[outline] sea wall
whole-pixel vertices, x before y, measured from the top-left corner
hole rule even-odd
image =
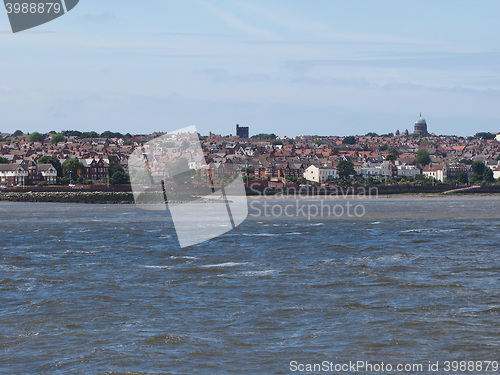
[[[104,204],[123,204],[134,203],[134,199],[132,193],[128,192],[103,192],[95,191],[91,192],[85,191],[45,192],[37,192],[30,191],[26,192],[0,192],[0,201],[23,202],[44,202],[67,203],[81,203]]]
[[[483,186],[472,188],[467,190],[453,185],[425,185],[421,186],[411,185],[382,185],[380,186],[350,186],[321,188],[315,187],[305,187],[298,189],[293,188],[271,187],[263,187],[259,189],[254,186],[246,191],[248,195],[300,194],[301,195],[333,195],[344,196],[357,195],[368,196],[399,194],[438,194],[446,192],[453,194],[453,190],[457,190],[456,194],[500,194],[500,185]],[[134,203],[134,198],[132,192],[128,191],[107,191],[69,190],[55,191],[54,189],[48,190],[37,190],[32,189],[25,191],[18,190],[14,191],[8,190],[0,191],[0,201],[23,202],[44,202],[69,203],[114,204],[129,204]]]

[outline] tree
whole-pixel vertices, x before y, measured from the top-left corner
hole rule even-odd
[[[34,132],[30,134],[28,138],[29,141],[38,142],[43,142],[45,138],[44,135],[38,132]]]
[[[125,172],[123,168],[120,164],[110,164],[108,169],[109,177],[111,177],[114,173],[118,171]]]
[[[63,174],[63,170],[60,162],[56,157],[45,155],[38,159],[37,163],[40,164],[52,164],[57,171],[57,176],[62,178]]]
[[[9,164],[10,162],[9,160],[3,157],[0,157],[0,164]]]
[[[489,167],[485,167],[485,169],[483,173],[483,181],[488,183],[489,182],[493,182],[495,181],[494,177],[493,172]]]
[[[130,170],[130,177],[134,184],[146,185],[150,185],[153,181],[150,170],[146,168],[133,168],[131,169]]]
[[[110,183],[113,185],[126,184],[130,183],[129,176],[124,172],[120,171],[116,171],[111,177],[110,179]]]
[[[393,153],[391,153],[387,155],[386,160],[389,161],[396,161],[398,157],[398,155]]]
[[[459,183],[466,184],[470,181],[469,180],[467,173],[463,172],[460,172],[458,179]]]
[[[16,130],[13,134],[14,137],[19,137],[25,134],[24,133],[24,132],[20,130]]]
[[[386,158],[386,160],[392,161],[396,161],[398,159],[399,155],[399,151],[395,148],[391,148],[387,151],[389,151],[389,153]]]
[[[472,169],[474,173],[476,178],[482,179],[484,173],[486,168],[485,164],[481,161],[479,160],[477,160],[472,163]]]
[[[337,167],[337,169],[338,173],[341,178],[346,179],[351,175],[355,175],[355,171],[353,163],[349,161],[341,160],[343,161],[340,161]]]
[[[123,135],[121,133],[117,132],[106,131],[101,134],[101,138],[123,138]]]
[[[367,137],[378,137],[378,134],[374,132],[370,132],[365,135]]]
[[[89,131],[91,132],[83,132],[80,137],[83,138],[99,138],[100,136],[99,134],[94,131]]]
[[[70,183],[69,177],[68,179],[67,177],[57,178],[59,184],[62,185],[66,185]]]
[[[460,165],[461,164],[468,165],[472,165],[473,163],[473,161],[472,160],[463,158],[464,159],[459,160]]]
[[[481,139],[490,140],[495,138],[495,134],[487,132],[479,132],[475,134],[474,138]]]
[[[56,144],[60,142],[65,142],[65,136],[61,133],[57,133],[52,136],[51,141],[52,144]]]
[[[262,140],[269,139],[275,139],[278,137],[273,133],[269,134],[263,133],[258,134],[251,137],[253,138],[262,139]]]
[[[83,176],[85,173],[85,168],[83,164],[76,159],[69,159],[64,161],[62,165],[63,171],[65,177],[69,177],[72,179],[76,179],[80,176]]]
[[[343,144],[352,145],[356,144],[356,138],[353,136],[349,136],[345,137],[342,141]]]
[[[416,154],[415,162],[423,166],[430,164],[431,160],[429,153],[426,149],[421,149],[417,151]]]

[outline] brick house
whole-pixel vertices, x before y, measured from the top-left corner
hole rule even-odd
[[[457,180],[463,172],[470,179],[472,172],[472,166],[468,165],[456,164],[448,164],[447,167],[447,172],[446,179],[450,181]]]
[[[97,160],[95,159],[81,159],[80,162],[84,165],[85,169],[85,179],[92,180],[96,181],[101,179],[105,179],[108,177],[109,169],[109,164],[103,159],[101,158]]]
[[[287,163],[286,165],[282,165],[278,170],[278,177],[287,178],[291,177],[302,178],[305,170],[302,164],[297,164]]]

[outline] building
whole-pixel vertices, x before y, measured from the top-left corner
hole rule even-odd
[[[278,177],[287,178],[293,177],[298,178],[302,178],[304,173],[304,169],[302,164],[298,164],[288,163],[288,164],[280,166],[278,169]]]
[[[365,163],[361,168],[361,176],[365,179],[371,177],[374,179],[396,179],[398,176],[398,170],[395,165],[388,161],[385,161],[381,163]]]
[[[404,178],[409,179],[414,178],[421,173],[420,169],[413,165],[397,165],[397,168],[398,178]]]
[[[3,185],[12,186],[19,185],[23,185],[27,183],[29,174],[27,169],[20,164],[0,164],[0,183]]]
[[[237,123],[236,128],[236,135],[241,138],[245,138],[248,139],[249,137],[249,127],[240,127]]]
[[[79,161],[84,165],[85,169],[85,179],[97,181],[97,180],[106,179],[109,173],[109,164],[101,158],[97,160],[95,159],[83,159]]]
[[[56,184],[57,180],[57,169],[51,164],[37,164],[31,161],[24,161],[20,163],[8,164],[0,164],[0,184],[9,186],[22,185],[37,185],[43,182],[50,184]]]
[[[28,161],[23,161],[22,160],[21,165],[28,173],[28,175],[24,183],[30,185],[35,185],[39,184],[42,180],[42,176],[39,172],[37,163],[31,160],[26,160]]]
[[[429,134],[427,128],[427,124],[425,118],[423,118],[421,112],[420,115],[418,119],[416,121],[414,127],[414,134],[419,134],[417,135],[425,136]]]
[[[339,177],[337,169],[333,168],[325,167],[319,167],[314,165],[310,165],[309,167],[305,169],[303,173],[303,177],[309,181],[316,182],[320,182],[318,183],[324,182],[335,179],[338,179]]]
[[[445,163],[441,164],[436,164],[426,165],[423,170],[422,174],[428,178],[432,178],[438,181],[443,182],[446,180],[447,176],[447,167]]]
[[[455,164],[451,164],[443,163],[441,164],[433,164],[425,166],[423,172],[422,172],[424,176],[433,178],[437,180],[442,182],[458,180],[463,172],[470,180],[472,172],[472,167],[469,165]]]
[[[496,167],[493,171],[493,177],[498,180],[500,177],[500,166]]]
[[[468,165],[456,164],[448,164],[446,170],[447,174],[446,176],[446,180],[451,181],[458,180],[461,174],[464,173],[468,178],[469,181],[472,173],[472,166]]]
[[[44,181],[49,185],[55,185],[57,182],[57,171],[55,167],[51,164],[38,164],[38,170],[39,174],[41,177],[40,181]]]

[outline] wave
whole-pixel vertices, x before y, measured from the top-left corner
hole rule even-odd
[[[226,262],[224,263],[216,264],[202,265],[201,268],[217,268],[232,267],[241,266],[249,264],[248,262]]]
[[[400,231],[402,233],[448,233],[457,231],[459,229],[446,229],[426,228],[421,228],[419,229],[412,229]]]
[[[32,268],[26,267],[19,267],[12,265],[4,265],[0,264],[0,270],[16,272],[25,271],[31,271],[35,268],[31,267]]]
[[[260,236],[267,237],[280,236],[280,234],[261,233],[251,233],[249,234],[245,233],[242,235],[247,236]]]
[[[278,271],[272,269],[271,270],[253,271],[246,271],[241,273],[241,275],[246,276],[256,277],[269,276],[274,274]]]

